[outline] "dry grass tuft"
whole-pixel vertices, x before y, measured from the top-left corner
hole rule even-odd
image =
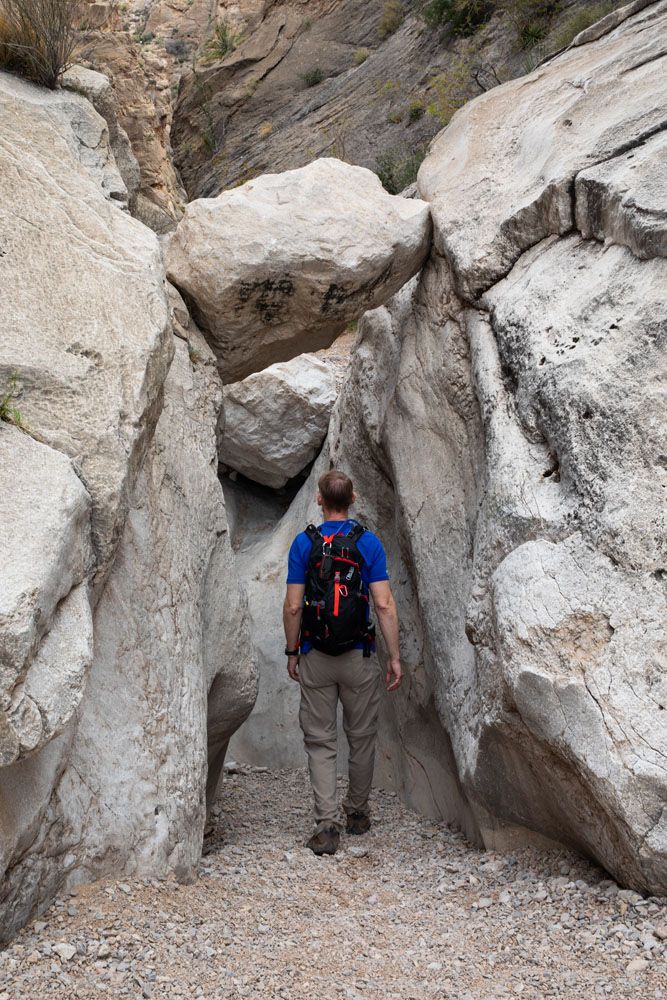
[[[70,63],[77,41],[76,22],[82,0],[0,0],[0,66],[17,73],[38,84],[54,89],[62,73]]]

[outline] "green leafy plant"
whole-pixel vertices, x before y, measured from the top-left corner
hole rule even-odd
[[[410,104],[408,110],[408,125],[413,124],[423,117],[425,110],[425,106],[423,100],[419,99],[415,99]]]
[[[542,42],[549,32],[553,18],[558,9],[558,0],[506,0],[506,12],[514,30],[520,48],[528,50]]]
[[[322,69],[318,67],[314,67],[300,74],[300,77],[306,87],[312,87],[321,83],[324,79],[325,75]]]
[[[353,58],[353,62],[355,66],[359,66],[366,61],[370,54],[370,49],[363,47],[357,49],[354,53]]]
[[[223,58],[237,47],[240,41],[240,36],[233,33],[225,21],[221,20],[216,23],[213,36],[208,42],[206,46],[206,58],[210,61]]]
[[[0,0],[0,66],[17,73],[36,83],[54,90],[60,77],[71,61],[77,42],[76,20],[80,10],[80,0]]]
[[[420,166],[425,156],[426,146],[411,150],[403,149],[389,149],[379,154],[376,160],[374,169],[385,189],[392,194],[398,194],[415,181]]]
[[[384,39],[391,35],[399,28],[403,21],[405,16],[403,5],[399,0],[385,0],[383,11],[378,30],[379,38]]]
[[[3,393],[0,393],[0,420],[6,422],[13,424],[21,429],[25,429],[21,414],[17,407],[14,404],[19,392],[17,385],[17,376],[14,371],[9,377],[7,387]]]
[[[457,56],[452,59],[451,64],[440,74],[432,79],[430,85],[434,95],[434,100],[429,106],[428,111],[436,117],[443,126],[448,124],[453,115],[472,95],[472,67],[469,59],[464,56]]]

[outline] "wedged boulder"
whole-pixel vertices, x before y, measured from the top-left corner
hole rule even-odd
[[[0,385],[15,375],[20,396],[17,406],[32,435],[71,458],[92,499],[92,524],[98,589],[111,562],[127,509],[127,497],[140,466],[160,412],[162,388],[173,351],[160,250],[156,236],[110,201],[100,157],[112,159],[106,123],[84,97],[67,92],[52,93],[0,73],[0,278],[4,318],[0,335]]]
[[[0,424],[0,494],[6,499],[0,524],[0,549],[3,559],[3,571],[0,577],[0,767],[8,765],[40,747],[65,727],[81,700],[92,657],[92,617],[86,581],[93,564],[90,536],[90,498],[67,457],[6,424]]]
[[[220,461],[256,482],[275,488],[281,487],[313,460],[326,435],[331,410],[336,398],[336,380],[332,369],[314,356],[302,355],[288,362],[275,364],[238,382],[226,386],[224,392],[224,419],[221,427],[219,453]]]
[[[373,172],[332,159],[319,159],[300,169],[264,175],[210,199],[192,201],[169,242],[166,255],[168,278],[179,288],[217,357],[224,383],[235,382],[276,362],[330,345],[351,319],[384,302],[420,268],[430,248],[429,208],[421,201],[387,194]]]
[[[608,30],[599,40],[569,49],[520,81],[497,87],[464,106],[434,143],[418,174],[418,191],[432,206],[435,246],[451,263],[459,294],[472,299],[506,274],[522,252],[550,235],[568,233],[575,225],[573,186],[577,173],[593,165],[619,156],[667,126],[667,75],[657,69],[664,57],[662,35],[666,4],[654,3],[617,25],[610,17]]]

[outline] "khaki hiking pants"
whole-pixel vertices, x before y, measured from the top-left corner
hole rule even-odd
[[[301,694],[299,719],[303,734],[314,798],[315,833],[331,825],[341,829],[344,825],[337,803],[337,706],[339,697],[343,707],[343,727],[349,743],[349,778],[348,793],[342,805],[346,813],[355,811],[368,814],[368,800],[372,781],[380,695],[381,672],[376,657],[364,658],[361,650],[354,650],[338,656],[331,656],[315,650],[301,656],[299,667]]]

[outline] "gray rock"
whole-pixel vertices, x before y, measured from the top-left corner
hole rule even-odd
[[[312,461],[327,432],[331,410],[336,398],[335,377],[330,368],[316,357],[302,354],[288,362],[275,364],[236,383],[224,387],[224,416],[221,422],[219,450],[219,460],[252,480],[274,488],[280,488]]]
[[[432,204],[436,249],[450,261],[457,289],[464,298],[473,298],[507,274],[522,252],[551,235],[563,235],[575,226],[572,185],[578,173],[591,165],[619,157],[665,126],[666,75],[653,73],[654,61],[660,57],[660,31],[652,29],[663,13],[652,4],[628,18],[598,41],[568,50],[525,78],[520,85],[511,82],[493,89],[462,108],[432,145],[418,176],[418,193]]]
[[[140,169],[127,134],[119,123],[117,104],[111,82],[104,74],[79,65],[72,65],[62,74],[60,82],[64,89],[80,94],[87,98],[101,117],[106,121],[108,132],[108,139],[116,166],[120,174],[127,193],[128,204],[135,196],[140,186]]]

